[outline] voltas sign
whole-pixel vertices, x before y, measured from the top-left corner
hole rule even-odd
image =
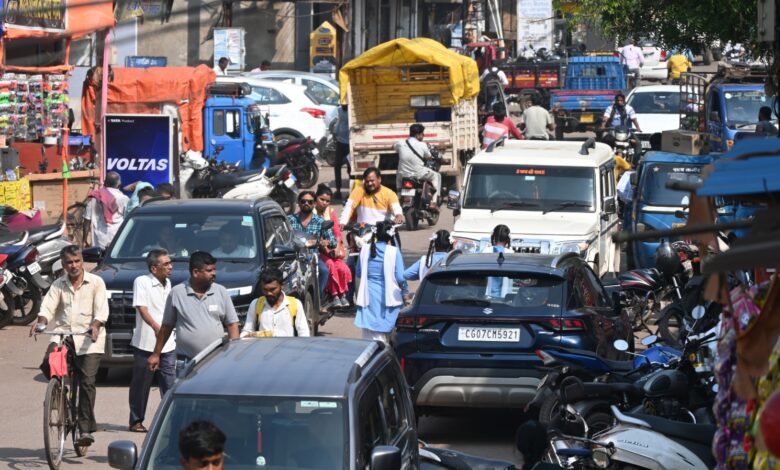
[[[105,167],[106,171],[115,171],[119,173],[124,184],[128,184],[138,181],[148,182],[156,186],[162,183],[172,181],[172,152],[173,141],[171,117],[162,115],[107,115],[105,120],[106,136],[106,152]]]
[[[22,29],[29,29],[54,32],[64,32],[67,27],[67,9],[66,0],[6,0],[3,22],[6,26]]]

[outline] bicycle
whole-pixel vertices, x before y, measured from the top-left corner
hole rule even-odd
[[[78,457],[82,457],[87,454],[88,446],[78,446],[77,441],[77,428],[79,381],[74,368],[75,352],[72,342],[65,339],[75,336],[89,336],[91,331],[77,332],[58,330],[45,331],[36,329],[36,335],[43,334],[54,336],[56,347],[50,354],[48,358],[52,373],[49,382],[44,400],[44,414],[43,418],[44,434],[44,441],[47,461],[51,470],[58,470],[63,457],[65,444],[68,434],[72,437],[73,446]],[[56,350],[64,345],[67,347],[66,362],[66,370],[59,370],[52,362],[57,360]]]

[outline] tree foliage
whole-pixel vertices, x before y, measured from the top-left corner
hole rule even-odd
[[[580,0],[578,9],[574,16],[575,21],[585,21],[599,26],[607,37],[615,37],[622,40],[627,37],[650,36],[666,47],[688,47],[694,50],[700,50],[718,40],[724,43],[728,41],[746,43],[752,43],[755,36],[757,19],[756,1],[752,0]]]

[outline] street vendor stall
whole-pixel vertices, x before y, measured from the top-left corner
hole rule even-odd
[[[71,40],[114,27],[113,4],[109,1],[81,0],[54,0],[43,3],[20,0],[5,3],[3,13],[2,36],[0,43],[0,136],[0,147],[9,146],[17,151],[22,174],[61,167],[62,152],[67,150],[66,139],[69,116],[67,75],[71,68],[69,61]]]

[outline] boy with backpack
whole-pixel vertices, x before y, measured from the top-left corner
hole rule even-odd
[[[278,268],[265,268],[260,276],[260,284],[263,295],[250,303],[245,323],[241,333],[242,337],[251,336],[272,337],[290,337],[295,336],[306,337],[311,336],[304,307],[301,301],[282,292],[283,274]]]

